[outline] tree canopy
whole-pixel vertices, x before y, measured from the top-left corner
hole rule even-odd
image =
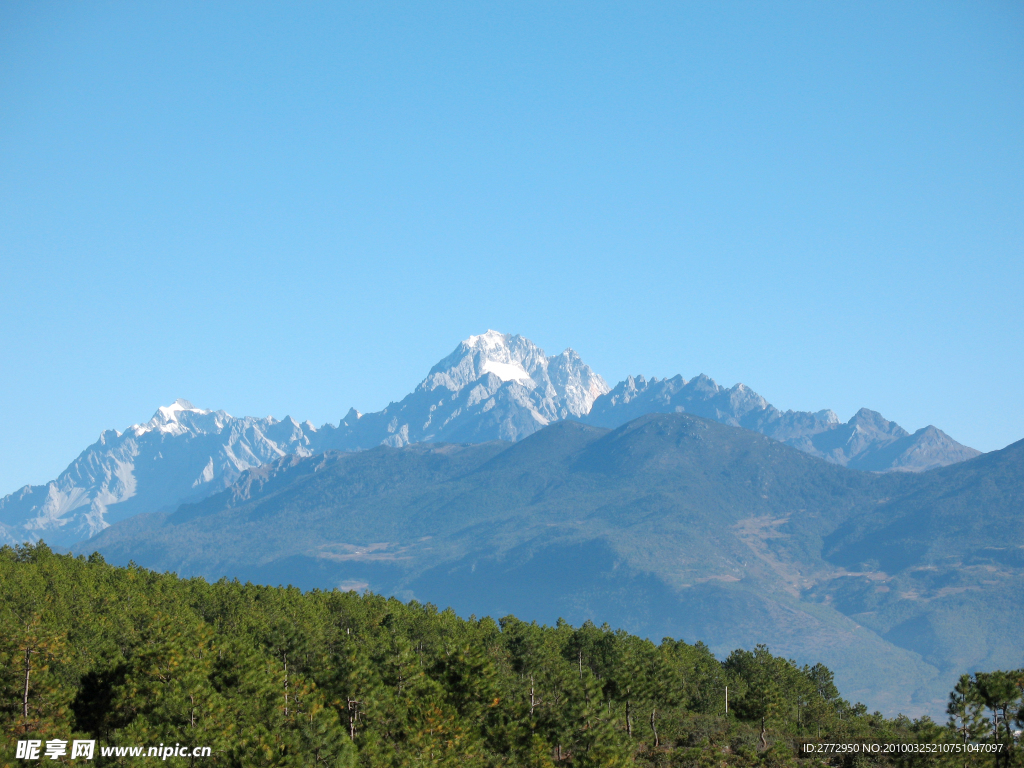
[[[178,745],[211,747],[210,758],[169,757],[168,765],[378,767],[433,766],[731,766],[821,763],[799,749],[804,742],[1003,743],[1000,765],[1013,765],[1021,713],[1022,671],[965,676],[951,695],[949,724],[886,718],[843,699],[824,665],[800,666],[759,646],[719,661],[705,645],[667,638],[658,643],[595,624],[542,626],[512,617],[462,619],[450,610],[368,594],[261,586],[224,580],[214,583],[141,569],[110,567],[102,558],[60,555],[41,544],[0,548],[0,725],[9,744],[28,739],[93,739],[102,745]],[[831,764],[936,764],[929,756],[861,754],[829,757]],[[64,756],[55,762],[128,765],[131,759],[97,754],[91,762]],[[992,764],[992,756],[976,754],[949,764]],[[12,747],[0,757],[0,765],[17,765]]]

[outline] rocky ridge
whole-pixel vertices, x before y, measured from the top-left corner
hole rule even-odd
[[[160,407],[148,423],[131,425],[123,432],[108,430],[92,445],[83,451],[58,478],[43,486],[26,486],[0,500],[0,542],[13,543],[41,538],[60,547],[91,537],[114,521],[136,514],[172,508],[185,501],[203,498],[233,484],[245,470],[291,455],[307,456],[315,452],[309,438],[316,430],[289,417],[282,420],[249,417],[235,418],[225,412],[195,408],[189,401],[179,399],[169,406]]]
[[[688,413],[760,433],[832,463],[865,471],[923,471],[960,462],[980,455],[979,451],[960,444],[934,426],[925,427],[912,434],[874,411],[862,407],[847,423],[842,423],[834,412],[828,409],[815,412],[780,411],[742,383],[726,389],[702,373],[688,382],[681,377],[647,380],[643,376],[629,377],[596,401],[584,421],[596,426],[615,428],[648,413]]]

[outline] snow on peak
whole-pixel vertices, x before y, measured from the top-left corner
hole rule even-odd
[[[480,372],[481,376],[490,373],[494,374],[503,381],[522,381],[531,380],[531,376],[519,362],[515,361],[508,363],[485,359],[480,366]]]
[[[144,424],[133,424],[129,429],[133,431],[136,436],[140,436],[152,430],[163,432],[179,433],[187,430],[186,425],[190,420],[183,424],[179,416],[184,413],[193,414],[197,416],[204,416],[214,413],[213,411],[196,408],[186,399],[177,399],[170,406],[159,406],[150,421]],[[223,412],[217,412],[225,417],[232,418]]]
[[[190,401],[183,399],[178,399],[168,406],[159,406],[150,423],[176,423],[178,420],[178,414],[182,412],[192,412],[204,415],[211,411],[195,408]]]
[[[608,391],[607,384],[584,363],[575,351],[568,349],[558,355],[549,357],[533,342],[517,334],[506,334],[490,329],[485,333],[471,336],[459,344],[453,352],[433,367],[418,389],[430,392],[442,387],[455,394],[480,381],[484,388],[474,389],[475,397],[487,399],[496,395],[499,388],[524,387],[530,394],[506,392],[503,397],[526,399],[530,402],[529,408],[548,422],[570,416],[580,416],[587,413],[596,398]],[[500,384],[482,382],[492,374]]]
[[[514,382],[534,387],[537,373],[548,366],[543,352],[531,342],[518,335],[511,335],[492,330],[483,334],[471,336],[459,344],[454,351],[432,368],[420,388],[429,391],[442,387],[457,392],[492,373],[503,383]]]

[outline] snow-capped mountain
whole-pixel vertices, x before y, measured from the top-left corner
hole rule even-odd
[[[185,501],[199,499],[231,485],[244,471],[289,454],[304,456],[312,453],[309,436],[316,433],[310,424],[299,424],[290,418],[235,418],[223,411],[199,410],[183,399],[157,410],[150,422],[130,426],[123,432],[107,430],[55,480],[43,486],[26,486],[0,500],[0,542],[12,543],[43,538],[49,543],[65,546],[93,535],[113,522],[139,513],[170,509]]]
[[[552,422],[587,414],[595,400],[609,391],[608,386],[571,348],[550,358],[532,342],[520,336],[491,331],[466,339],[451,354],[435,365],[412,394],[376,413],[362,415],[352,409],[337,428],[324,427],[316,438],[319,449],[359,450],[383,444],[399,447],[410,443],[439,441],[463,443],[522,439]]]
[[[62,547],[90,537],[114,522],[139,513],[174,509],[183,502],[197,501],[231,485],[245,471],[288,456],[306,456],[329,450],[358,451],[383,444],[398,447],[417,442],[479,443],[493,440],[518,441],[551,423],[572,417],[602,427],[616,427],[648,413],[685,412],[761,433],[831,462],[865,470],[921,470],[963,461],[979,454],[930,426],[912,435],[873,411],[862,410],[844,425],[832,411],[781,412],[742,383],[727,389],[702,375],[691,380],[630,377],[612,389],[571,349],[550,357],[528,339],[491,330],[461,342],[450,355],[439,362],[412,393],[376,413],[361,414],[353,408],[338,424],[318,428],[290,419],[233,417],[223,411],[201,410],[183,400],[159,409],[149,422],[103,433],[55,480],[43,486],[26,486],[0,500],[0,544],[40,539]]]
[[[842,423],[831,409],[814,412],[780,411],[742,383],[727,389],[703,374],[687,382],[680,376],[667,379],[629,377],[595,402],[585,421],[598,426],[615,428],[648,413],[684,412],[758,432],[835,464],[868,471],[921,471],[960,462],[977,456],[981,452],[958,443],[933,425],[923,428],[912,435],[894,422],[890,422],[874,411],[862,409],[846,423]]]
[[[607,384],[570,349],[549,358],[527,338],[492,331],[468,338],[434,368],[412,394],[379,412],[362,415],[353,409],[337,426],[327,425],[319,430],[289,418],[234,418],[225,412],[197,409],[184,399],[159,409],[148,423],[133,425],[123,432],[106,431],[54,481],[42,486],[26,486],[0,500],[0,544],[43,538],[50,544],[66,546],[96,534],[111,523],[139,513],[172,509],[187,501],[196,501],[231,485],[243,472],[288,455],[304,456],[330,449],[359,450],[382,444],[396,446],[429,441],[468,442],[521,439],[555,420],[586,415],[595,399],[609,390]]]

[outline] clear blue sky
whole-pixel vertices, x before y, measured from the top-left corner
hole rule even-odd
[[[743,381],[783,409],[835,409],[844,420],[865,405],[913,430],[931,423],[985,451],[1024,437],[1024,4],[983,0],[959,3],[477,3],[455,4],[3,3],[0,16],[0,493],[51,479],[105,428],[124,428],[178,397],[228,412],[336,422],[350,406],[373,411],[404,395],[462,338],[489,328],[524,334],[553,354],[570,345],[612,384],[628,374],[710,376],[727,385]]]

